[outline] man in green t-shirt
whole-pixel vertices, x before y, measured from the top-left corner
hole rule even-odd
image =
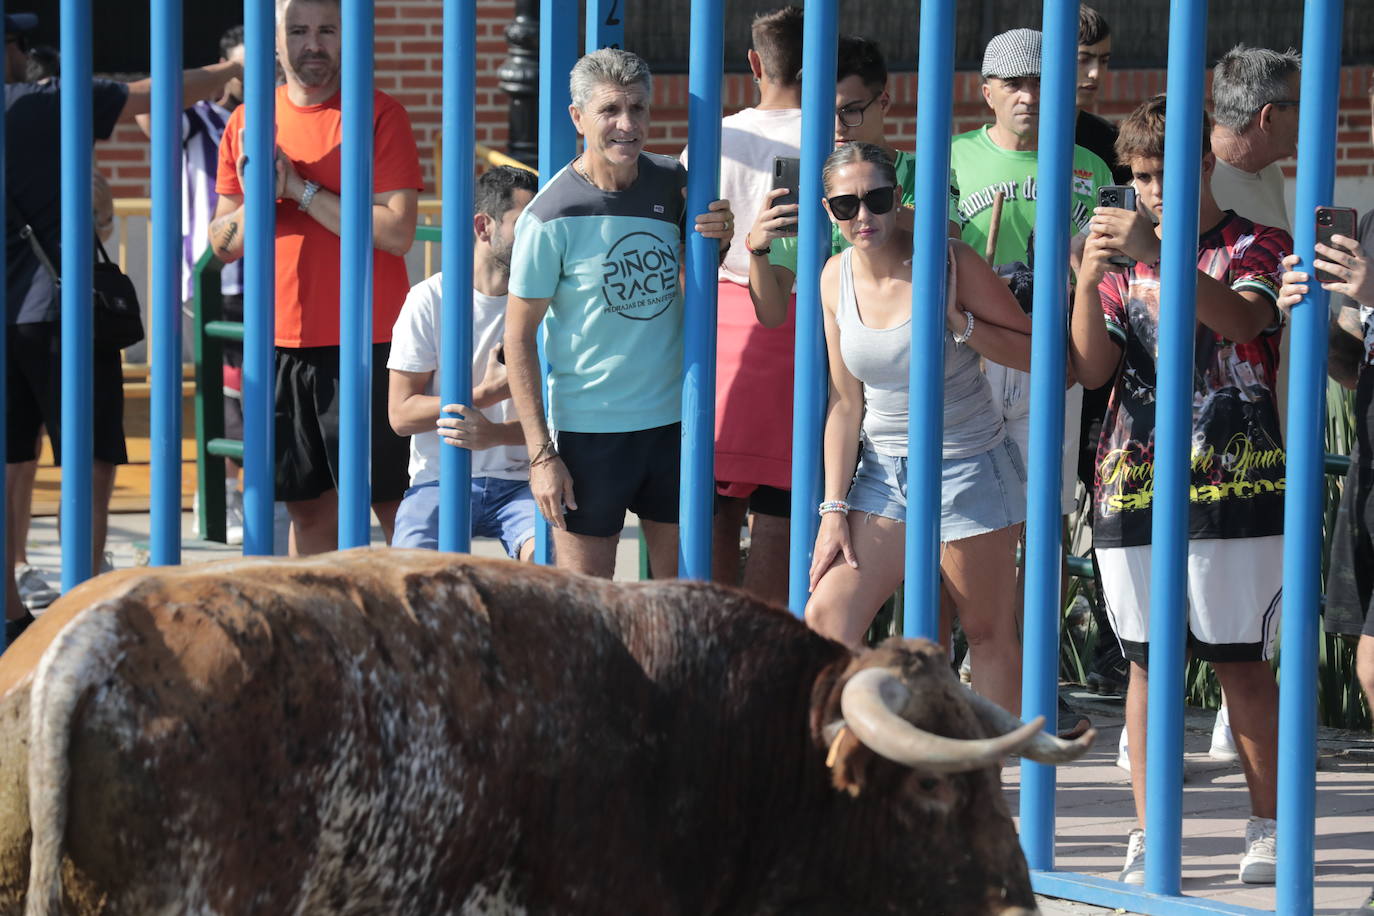
[[[996,35],[987,45],[982,65],[983,97],[995,116],[993,123],[954,137],[951,147],[951,180],[960,190],[958,217],[963,239],[981,253],[987,249],[996,194],[1004,194],[993,264],[1030,263],[1038,193],[1038,142],[1042,33],[1022,28]],[[1113,183],[1109,167],[1100,157],[1081,146],[1074,146],[1070,218],[1070,264],[1066,264],[1065,281],[1069,279],[1068,269],[1080,258],[1099,187]],[[984,366],[996,398],[1001,400],[1007,432],[1028,462],[1030,387],[1029,374],[986,361]],[[1061,511],[1066,515],[1074,511],[1082,387],[1074,383],[1066,393],[1065,416],[1074,419],[1066,424],[1062,457]],[[1087,721],[1061,706],[1059,732],[1071,735],[1087,727]]]
[[[983,63],[983,97],[996,116],[993,123],[956,136],[951,144],[951,169],[954,183],[959,189],[958,219],[964,240],[982,253],[990,231],[994,197],[999,190],[1005,194],[994,264],[1026,261],[1036,213],[1041,34],[1031,29],[1017,29],[997,35],[988,44]],[[1113,183],[1110,170],[1099,156],[1076,144],[1073,157],[1071,224],[1075,255],[1081,251],[1086,226],[1096,205],[1097,187]]]

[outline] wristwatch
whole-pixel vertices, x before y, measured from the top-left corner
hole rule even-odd
[[[307,211],[315,195],[320,189],[321,186],[317,183],[307,180],[297,208],[302,212]]]

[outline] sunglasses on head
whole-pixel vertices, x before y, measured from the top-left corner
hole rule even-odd
[[[827,199],[831,213],[838,220],[843,221],[853,219],[858,213],[861,202],[871,214],[878,215],[885,214],[892,210],[895,202],[895,190],[893,185],[870,190],[861,197],[857,195],[838,195]]]

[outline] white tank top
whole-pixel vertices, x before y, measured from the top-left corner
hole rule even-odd
[[[908,394],[911,338],[911,318],[889,329],[871,329],[862,323],[852,279],[852,247],[842,253],[836,321],[838,326],[841,356],[848,370],[863,384],[865,414],[862,423],[863,440],[878,453],[890,456],[907,456],[909,404]],[[955,344],[950,334],[944,334],[944,404],[942,457],[947,460],[964,458],[986,452],[1005,438],[1001,409],[995,407],[991,389],[979,366],[979,355],[969,347]],[[956,298],[956,275],[952,251],[947,258],[948,270],[947,295],[951,302]]]

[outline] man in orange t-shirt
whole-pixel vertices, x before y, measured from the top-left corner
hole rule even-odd
[[[275,306],[276,381],[275,498],[286,502],[293,522],[293,554],[306,555],[334,549],[337,544],[337,496],[339,449],[339,322],[341,142],[340,51],[341,16],[338,0],[290,0],[278,5],[277,50],[286,81],[276,94],[276,255]],[[374,247],[373,281],[372,504],[389,541],[397,508],[408,483],[408,440],[394,434],[386,416],[390,332],[410,287],[403,258],[414,240],[421,177],[416,146],[406,111],[388,95],[374,93]],[[245,105],[232,114],[221,140],[216,190],[220,196],[208,236],[218,256],[227,263],[243,256],[245,225],[241,138]]]

